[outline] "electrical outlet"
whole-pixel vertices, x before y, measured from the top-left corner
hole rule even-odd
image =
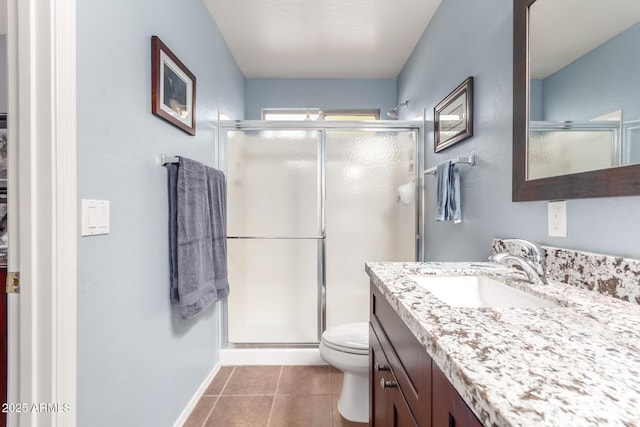
[[[548,203],[548,235],[558,237],[567,237],[567,226],[566,205],[566,201],[555,201]]]

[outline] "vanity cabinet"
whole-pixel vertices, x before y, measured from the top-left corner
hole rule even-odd
[[[478,427],[482,425],[436,365],[432,361],[428,354],[376,287],[371,284],[370,317],[370,418],[372,427]]]
[[[370,335],[370,384],[371,418],[373,427],[398,426],[431,426],[431,358],[375,286],[372,286],[370,309],[371,330]],[[381,380],[387,380],[391,383],[382,383]],[[400,425],[400,420],[407,422]]]
[[[398,381],[390,369],[389,363],[382,349],[379,341],[373,329],[374,328],[370,328],[370,337],[371,349],[370,356],[373,369],[371,377],[370,392],[371,393],[370,416],[372,426],[415,427],[420,427],[414,418],[404,397],[398,385]]]

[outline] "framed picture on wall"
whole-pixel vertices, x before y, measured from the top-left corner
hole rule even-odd
[[[441,101],[434,109],[434,151],[438,152],[473,135],[473,77],[469,77]]]
[[[152,97],[152,113],[186,132],[195,136],[195,112],[196,78],[166,45],[156,36],[152,36],[151,41],[152,85],[151,91]]]

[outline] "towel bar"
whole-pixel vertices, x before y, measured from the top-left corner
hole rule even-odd
[[[227,236],[227,239],[247,239],[270,240],[323,240],[327,237],[323,235],[318,236],[296,237],[291,237],[269,236]]]
[[[179,162],[178,157],[167,156],[166,154],[162,153],[161,154],[161,165],[163,166],[169,163],[177,163]]]
[[[475,158],[476,158],[475,154],[471,154],[469,155],[455,158],[451,159],[450,160],[452,164],[460,163],[464,164],[468,164],[471,166],[475,165]],[[425,174],[435,175],[437,170],[437,166],[428,169],[424,171],[424,175]]]

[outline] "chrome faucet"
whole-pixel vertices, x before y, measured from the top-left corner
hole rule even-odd
[[[538,244],[522,239],[504,239],[503,242],[509,244],[518,244],[526,250],[525,257],[506,252],[496,254],[489,257],[489,260],[497,263],[501,263],[508,260],[516,261],[522,268],[532,283],[547,284],[545,265],[546,251]]]

